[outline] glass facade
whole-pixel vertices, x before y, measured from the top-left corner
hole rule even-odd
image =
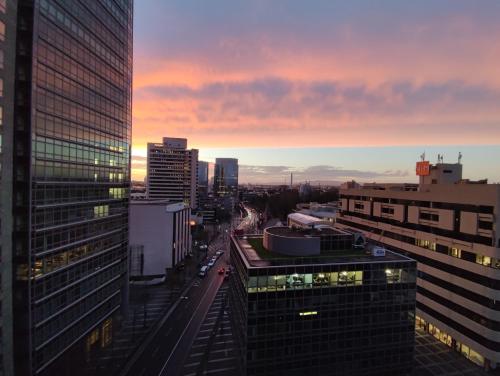
[[[239,353],[247,375],[301,375],[307,373],[317,375],[403,375],[411,369],[413,364],[416,286],[416,262],[402,257],[397,261],[322,263],[260,267],[254,267],[239,247],[238,238],[233,238],[231,244],[231,262],[234,268],[230,298]]]
[[[103,348],[111,343],[113,322],[120,313],[127,291],[128,202],[130,181],[132,47],[132,0],[61,1],[49,0],[19,1],[17,13],[16,69],[14,123],[13,185],[15,194],[12,200],[13,234],[13,257],[14,333],[24,333],[13,339],[15,372],[20,375],[67,373],[68,368],[77,374],[83,351],[91,341],[87,337],[98,330],[101,340],[95,343]],[[70,358],[76,348],[77,357]]]
[[[238,160],[231,158],[216,158],[216,161],[214,169],[214,191],[217,195],[221,196],[236,195],[238,190]]]

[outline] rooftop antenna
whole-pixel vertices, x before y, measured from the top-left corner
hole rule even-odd
[[[461,161],[463,156],[461,152],[459,152],[458,157],[458,164],[461,164]]]
[[[437,158],[437,162],[439,165],[441,157],[441,156],[442,155],[438,154]]]
[[[425,161],[425,151],[420,155],[421,161]]]

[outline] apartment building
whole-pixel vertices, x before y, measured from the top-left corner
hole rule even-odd
[[[146,195],[148,199],[167,199],[173,203],[182,202],[186,203],[194,210],[197,206],[198,149],[187,149],[187,139],[179,138],[164,137],[162,143],[148,143],[147,162]]]
[[[484,181],[474,182],[462,179],[462,165],[439,162],[435,166],[423,160],[417,164],[417,173],[420,178],[420,184],[371,184],[360,187],[346,187],[340,190],[341,212],[336,224],[341,228],[352,228],[362,231],[367,239],[381,243],[393,250],[409,256],[418,261],[417,298],[417,324],[472,361],[486,368],[496,368],[500,361],[500,242],[498,230],[500,225],[500,184],[488,184]]]

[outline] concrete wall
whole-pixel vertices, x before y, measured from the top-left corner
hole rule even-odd
[[[165,275],[167,268],[172,268],[173,236],[173,212],[166,212],[166,205],[137,205],[131,204],[130,207],[129,247],[140,246],[144,246],[144,275]]]
[[[320,237],[300,237],[282,236],[270,233],[267,228],[265,231],[264,229],[263,242],[264,248],[272,252],[293,256],[301,256],[320,255]]]

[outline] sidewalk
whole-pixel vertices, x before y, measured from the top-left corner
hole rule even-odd
[[[196,251],[192,259],[186,259],[184,271],[171,271],[164,282],[156,285],[130,285],[130,294],[128,316],[124,318],[119,329],[114,332],[113,341],[109,346],[93,354],[88,364],[87,373],[98,376],[103,375],[109,376],[117,374],[147,336],[149,332],[166,313],[179,297],[180,294],[196,275],[198,268],[198,264],[205,254]]]

